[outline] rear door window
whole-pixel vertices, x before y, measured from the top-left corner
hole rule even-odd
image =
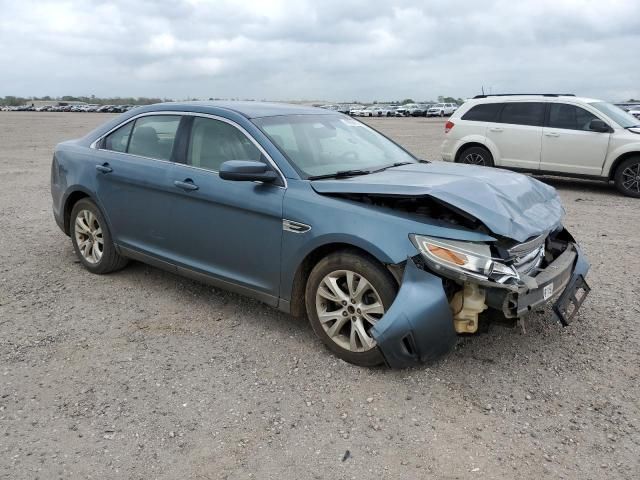
[[[104,143],[102,148],[118,152],[126,152],[132,128],[134,122],[130,122],[125,125],[119,128],[110,134],[105,137]]]
[[[461,117],[462,120],[466,120],[486,122],[496,122],[501,109],[503,104],[499,103],[488,103],[486,104],[480,104],[473,107]]]
[[[500,116],[500,123],[519,125],[539,126],[543,126],[545,107],[545,103],[537,102],[508,102],[505,103]]]
[[[138,118],[135,122],[129,143],[127,153],[160,160],[171,160],[172,153],[181,116],[175,115],[158,115]]]
[[[549,114],[548,127],[553,128],[590,131],[590,121],[599,118],[582,108],[573,105],[556,103],[550,104]]]

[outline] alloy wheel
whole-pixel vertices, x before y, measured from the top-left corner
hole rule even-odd
[[[624,189],[637,194],[640,194],[640,162],[630,165],[625,168],[622,173],[622,185]]]
[[[486,165],[486,163],[485,159],[482,155],[478,153],[473,152],[464,156],[463,161],[463,163],[478,165]]]
[[[97,264],[102,257],[104,250],[104,241],[102,228],[96,215],[89,210],[84,209],[79,211],[76,217],[74,225],[74,233],[79,252],[86,261],[91,264]]]
[[[366,278],[350,270],[337,270],[326,275],[319,284],[316,294],[316,311],[321,325],[328,336],[339,346],[351,352],[365,352],[374,348],[376,344],[370,333],[371,328],[383,315],[385,311],[380,295]]]

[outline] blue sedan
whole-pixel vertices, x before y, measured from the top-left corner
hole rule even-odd
[[[54,216],[61,229],[70,237],[76,253],[87,271],[101,275],[123,268],[130,258],[249,296],[297,316],[307,316],[318,337],[340,358],[358,365],[402,367],[436,359],[452,349],[459,335],[475,333],[482,324],[496,320],[514,322],[537,305],[552,302],[555,315],[565,326],[572,320],[589,290],[585,280],[589,265],[574,239],[562,224],[564,210],[554,189],[530,177],[495,169],[420,160],[383,135],[355,119],[336,112],[300,106],[254,102],[189,102],[152,105],[126,112],[82,138],[61,143],[55,149],[50,177]]]

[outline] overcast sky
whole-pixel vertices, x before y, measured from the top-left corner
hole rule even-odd
[[[479,93],[482,86],[494,92],[570,92],[612,100],[640,98],[640,1],[508,0],[504,1],[280,0],[67,0],[0,0],[0,95],[38,95],[156,96],[180,99],[191,97],[332,100],[434,99],[439,95],[466,97]]]

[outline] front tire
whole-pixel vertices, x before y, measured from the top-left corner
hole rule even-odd
[[[636,198],[640,198],[640,156],[635,156],[625,160],[617,167],[614,179],[616,188],[625,195]]]
[[[95,203],[87,198],[78,201],[73,207],[70,218],[71,219],[70,232],[73,246],[77,256],[85,268],[94,274],[106,274],[121,269],[127,264],[128,260],[118,254],[112,240],[111,235],[103,215]]]
[[[375,341],[370,333],[371,329],[390,307],[397,293],[397,285],[390,273],[379,263],[360,252],[345,250],[328,255],[314,267],[308,278],[305,295],[306,310],[313,330],[326,346],[340,358],[352,364],[368,367],[382,364],[384,359]]]
[[[490,152],[486,149],[481,147],[474,146],[465,149],[459,156],[457,161],[460,163],[475,165],[480,166],[485,166],[492,167],[494,164],[492,156]]]

